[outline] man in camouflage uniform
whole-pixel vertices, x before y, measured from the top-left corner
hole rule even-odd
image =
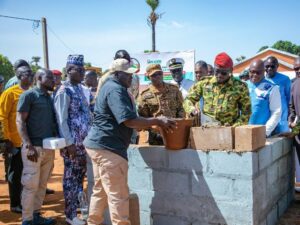
[[[161,66],[158,64],[152,64],[147,67],[146,71],[148,76],[151,81],[150,86],[140,94],[138,101],[138,112],[140,116],[148,118],[149,117],[154,117],[163,116],[171,118],[183,118],[185,115],[182,103],[183,103],[183,99],[181,93],[176,85],[170,84],[163,82],[163,72]],[[149,144],[154,145],[162,145],[163,143],[162,137],[156,132],[152,130],[149,130]]]
[[[235,126],[248,124],[251,113],[251,106],[249,94],[247,86],[242,82],[232,77],[233,63],[232,59],[225,53],[221,53],[216,56],[215,63],[215,77],[205,77],[194,86],[190,91],[184,102],[184,109],[189,115],[194,116],[198,114],[199,112],[195,106],[201,97],[203,97],[204,103],[203,113],[215,120],[219,121],[221,125],[226,125]]]

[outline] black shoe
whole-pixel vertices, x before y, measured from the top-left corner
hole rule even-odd
[[[32,221],[24,221],[23,220],[22,225],[33,225]]]
[[[56,192],[54,190],[50,189],[47,188],[46,190],[46,194],[54,194]]]
[[[22,212],[22,207],[21,206],[17,206],[15,207],[11,207],[10,210],[12,212],[21,214]]]
[[[49,218],[43,217],[39,214],[41,213],[34,213],[33,216],[33,223],[31,224],[36,225],[52,225],[56,224],[56,220],[50,217]]]

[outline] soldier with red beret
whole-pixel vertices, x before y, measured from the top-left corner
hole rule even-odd
[[[232,76],[233,66],[233,60],[224,52],[217,55],[214,62],[215,72],[215,76],[211,77],[206,77],[197,83],[195,85],[190,91],[184,102],[184,108],[188,115],[193,116],[197,115],[199,111],[195,105],[199,101],[201,97],[203,97],[204,103],[203,114],[215,122],[217,121],[222,125],[226,125],[235,126],[248,124],[251,113],[251,107],[249,93],[247,86],[242,82],[236,79]]]

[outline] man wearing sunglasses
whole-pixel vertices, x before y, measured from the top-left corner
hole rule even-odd
[[[288,106],[290,99],[291,82],[289,78],[287,76],[277,72],[279,64],[277,58],[271,56],[266,59],[264,63],[266,74],[266,79],[270,81],[274,84],[278,85],[280,89],[281,101],[282,110],[281,119],[279,123],[274,131],[274,133],[281,133],[289,131],[288,122]]]
[[[246,82],[248,86],[250,94],[251,100],[251,107],[252,113],[250,119],[249,124],[258,125],[266,125],[266,136],[270,136],[273,131],[279,123],[281,116],[281,103],[280,96],[279,87],[271,82],[265,79],[264,74],[264,62],[259,59],[251,62],[249,69],[249,77],[250,79]]]
[[[150,86],[142,92],[138,100],[138,111],[139,115],[146,118],[153,117],[161,116],[165,116],[169,118],[183,118],[185,115],[184,110],[182,105],[183,101],[182,95],[177,86],[163,82],[163,72],[161,66],[158,64],[150,64],[146,69],[147,75],[151,82]],[[149,139],[148,141],[150,145],[163,145],[163,141],[161,136],[159,133],[149,129]]]
[[[215,120],[219,121],[221,125],[228,125],[235,126],[248,124],[251,112],[251,108],[249,94],[246,84],[232,77],[233,65],[233,60],[224,52],[217,55],[215,59],[215,77],[206,77],[199,81],[189,93],[184,102],[184,110],[191,116],[196,116],[200,112],[195,106],[202,96],[204,101],[203,114]]]
[[[169,67],[169,69],[173,78],[174,79],[170,82],[173,84],[176,84],[181,92],[184,99],[187,95],[189,90],[193,85],[194,83],[192,80],[186,79],[183,77],[183,70],[184,60],[180,58],[171,58],[167,63],[167,67]]]

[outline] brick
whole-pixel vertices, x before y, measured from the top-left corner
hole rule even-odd
[[[218,151],[212,151],[208,153],[208,173],[213,174],[225,174],[231,176],[242,176],[251,177],[256,175],[258,171],[258,156],[257,152],[247,152],[239,154],[234,152],[226,153],[228,152]]]
[[[275,138],[268,138],[266,142],[266,146],[270,146],[272,148],[272,152],[274,152],[274,154],[272,154],[272,160],[273,162],[277,160],[282,156],[283,148],[283,138],[277,137]]]
[[[287,162],[287,157],[284,157],[280,159],[279,162],[279,177],[281,178],[282,176],[286,176],[287,174],[288,167]]]
[[[235,128],[235,151],[239,152],[248,151],[254,151],[261,147],[265,146],[266,140],[266,135],[265,126],[257,125],[245,125],[243,126],[239,126]]]
[[[185,174],[169,172],[159,171],[153,171],[153,190],[158,191],[162,191],[180,193],[188,193],[190,192],[189,185],[189,176],[187,173]]]
[[[268,145],[263,148],[262,148],[258,151],[259,165],[259,171],[260,171],[271,165],[272,161],[272,149],[270,145]]]
[[[205,172],[207,171],[207,160],[208,154],[204,152],[200,151],[196,151],[193,149],[183,149],[185,150],[177,151],[168,151],[169,167],[170,169],[179,170],[190,172],[194,171],[198,173]]]
[[[146,147],[144,146],[130,145],[130,146],[127,151],[128,153],[128,161],[129,167],[132,166],[139,168],[163,168],[167,167],[167,153],[164,147],[162,146],[150,146]]]
[[[234,147],[234,128],[232,127],[210,127],[206,128],[202,127],[192,127],[191,130],[190,134],[191,148],[199,150],[232,150]]]
[[[266,209],[270,202],[268,194],[267,183],[267,173],[265,172],[263,173],[262,173],[257,177],[253,180],[253,208],[254,210],[258,210],[261,212]]]

